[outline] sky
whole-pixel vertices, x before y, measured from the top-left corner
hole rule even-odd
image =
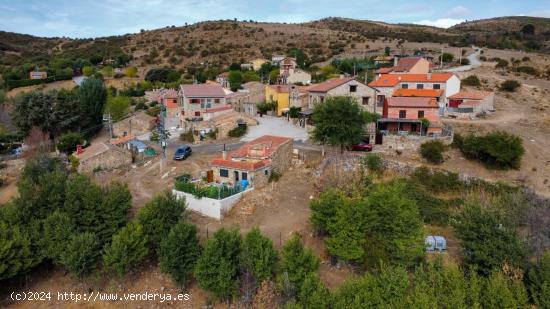
[[[232,0],[228,1],[216,0],[100,0],[0,0],[0,30],[49,37],[89,38],[139,32],[142,28],[148,30],[174,25],[179,26],[209,20],[230,19],[295,23],[305,22],[328,17],[341,17],[399,23],[414,23],[442,27],[446,28],[463,21],[501,16],[519,15],[545,17],[550,17],[550,0],[426,0],[422,1],[380,0],[376,1],[366,0],[331,1],[327,0]]]

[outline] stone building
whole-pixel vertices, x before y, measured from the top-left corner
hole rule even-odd
[[[237,184],[242,180],[248,181],[252,187],[260,187],[266,184],[271,174],[274,173],[282,174],[288,169],[291,163],[293,146],[292,139],[284,137],[266,135],[246,143],[238,149],[229,153],[223,151],[222,158],[217,158],[212,160],[211,164],[213,171],[213,177],[215,182],[231,185]]]
[[[346,77],[344,78],[333,78],[326,81],[310,87],[308,90],[309,94],[309,108],[312,109],[315,104],[322,103],[326,97],[335,96],[348,96],[354,98],[359,105],[365,110],[371,112],[376,112],[381,113],[382,109],[382,106],[375,106],[375,102],[376,90],[351,77]]]
[[[95,170],[107,170],[130,165],[132,162],[132,155],[127,149],[109,144],[101,142],[99,143],[95,143],[79,152],[78,151],[72,154],[79,160],[78,173],[91,173]]]

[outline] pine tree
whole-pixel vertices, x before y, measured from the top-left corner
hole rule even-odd
[[[128,221],[128,215],[131,208],[132,195],[131,194],[126,183],[116,182],[111,182],[103,191],[102,203],[99,207],[100,217],[100,225],[97,231],[98,236],[101,242],[105,243],[110,241],[112,237],[118,230],[126,225]]]
[[[94,234],[88,232],[77,234],[72,236],[61,255],[61,262],[74,277],[81,278],[91,273],[95,269],[99,256],[100,244],[97,238]]]
[[[531,267],[527,274],[527,282],[529,289],[530,294],[535,304],[541,308],[550,308],[550,249]]]
[[[282,258],[279,282],[283,289],[288,296],[293,297],[299,294],[306,277],[310,274],[316,272],[319,267],[319,260],[310,249],[305,249],[298,234],[294,234],[287,242],[282,249],[281,256]]]
[[[201,252],[201,248],[198,241],[196,227],[188,223],[182,222],[178,222],[171,230],[166,238],[162,240],[158,252],[159,262],[161,271],[165,273],[169,273],[174,281],[179,285],[183,287],[188,283],[192,276],[193,270],[199,257]]]
[[[326,288],[319,278],[315,273],[309,273],[306,277],[300,289],[298,296],[299,304],[306,308],[316,308],[314,309],[332,308],[331,305],[332,300],[330,291]]]
[[[155,248],[160,244],[161,240],[165,238],[170,231],[170,229],[185,217],[185,200],[179,199],[169,191],[165,191],[165,192],[154,197],[139,211],[137,217],[142,226],[144,231],[148,238],[150,247]]]
[[[324,234],[328,232],[328,227],[330,223],[334,220],[336,214],[336,210],[338,206],[344,203],[344,194],[340,191],[334,189],[330,189],[330,190],[323,192],[318,199],[313,200],[310,204],[311,211],[312,211],[310,220],[313,226],[320,234]]]
[[[43,243],[44,255],[57,263],[60,263],[62,254],[66,251],[66,247],[75,231],[74,224],[68,215],[58,210],[57,210],[45,219],[43,224],[44,230],[43,237],[44,245]]]
[[[231,229],[227,230],[223,228],[215,233],[212,239],[208,240],[205,246],[203,253],[197,262],[195,269],[195,276],[200,287],[208,291],[218,298],[226,299],[235,295],[237,291],[239,255],[241,251],[241,238],[238,229]]]
[[[136,221],[131,221],[124,227],[117,232],[113,237],[111,244],[105,248],[103,256],[104,264],[107,269],[111,269],[117,272],[120,277],[124,276],[130,268],[137,265],[146,257],[149,252],[147,245],[147,238],[140,223]]]
[[[268,238],[262,235],[258,227],[255,227],[245,235],[243,243],[243,248],[241,258],[244,267],[251,270],[258,284],[265,280],[268,280],[272,277],[275,270],[275,266],[277,261],[277,253],[273,247],[272,241]]]
[[[22,234],[17,226],[10,226],[2,220],[0,220],[0,280],[11,278],[20,273],[29,269],[33,262],[32,254],[29,240]]]

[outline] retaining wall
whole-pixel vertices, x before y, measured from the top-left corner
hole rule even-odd
[[[192,194],[176,190],[172,190],[174,195],[179,198],[185,197],[188,209],[198,212],[203,215],[219,220],[222,220],[225,214],[231,210],[236,202],[238,202],[243,195],[253,190],[253,188],[248,188],[247,190],[243,191],[221,200],[213,199],[205,197],[199,199]]]

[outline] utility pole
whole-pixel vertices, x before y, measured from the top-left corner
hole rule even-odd
[[[109,139],[110,141],[113,137],[113,134],[112,119],[110,112],[108,115],[109,125]]]
[[[443,65],[443,48],[441,48],[441,52],[440,65],[440,69],[442,69]]]
[[[159,116],[159,124],[157,129],[159,132],[159,142],[161,149],[162,152],[160,166],[160,171],[161,177],[164,170],[164,166],[166,163],[166,141],[165,122],[165,118],[166,108],[164,104],[164,100],[165,96],[163,92],[163,96],[162,96]]]

